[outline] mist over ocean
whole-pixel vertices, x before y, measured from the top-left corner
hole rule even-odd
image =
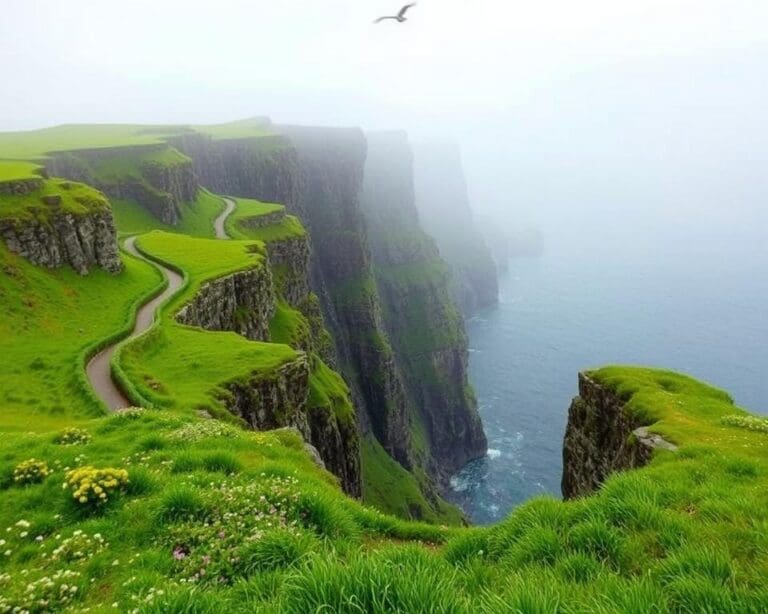
[[[508,272],[500,275],[500,304],[483,311],[466,322],[470,341],[470,376],[475,389],[489,442],[488,456],[467,466],[453,481],[452,500],[462,506],[475,524],[498,522],[514,507],[539,494],[560,497],[561,447],[570,400],[577,392],[577,371],[610,363],[645,364],[682,371],[729,391],[740,406],[768,415],[768,273],[759,238],[767,231],[758,225],[735,233],[713,227],[684,236],[671,236],[647,250],[627,236],[613,238],[609,245],[593,237],[568,242],[560,235],[540,258],[511,260]]]

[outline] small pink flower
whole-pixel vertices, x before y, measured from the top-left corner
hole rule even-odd
[[[187,553],[182,547],[178,547],[174,549],[173,554],[173,558],[176,560],[182,560],[186,558],[187,557]]]

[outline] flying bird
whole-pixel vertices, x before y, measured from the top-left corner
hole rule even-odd
[[[406,12],[418,3],[414,2],[406,5],[401,9],[397,15],[391,16],[385,16],[378,18],[373,22],[377,24],[382,22],[386,20],[392,20],[396,21],[400,23],[407,21]]]

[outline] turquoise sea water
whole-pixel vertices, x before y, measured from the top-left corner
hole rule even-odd
[[[488,457],[472,463],[453,478],[451,498],[463,507],[473,522],[482,524],[500,520],[515,506],[536,495],[546,493],[560,497],[561,447],[570,399],[576,394],[578,370],[610,363],[643,364],[680,370],[728,390],[740,406],[768,415],[768,260],[749,243],[741,249],[706,247],[692,251],[636,254],[614,258],[601,250],[552,250],[540,258],[512,260],[508,273],[501,275],[499,304],[476,315],[466,323],[470,340],[470,375],[477,394],[489,444]]]

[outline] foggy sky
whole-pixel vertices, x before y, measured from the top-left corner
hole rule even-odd
[[[670,222],[683,226],[692,216],[708,222],[708,231],[750,232],[755,240],[768,225],[768,3],[764,0],[421,0],[406,24],[371,24],[375,16],[398,11],[401,0],[131,0],[29,0],[5,3],[0,29],[0,62],[3,84],[0,99],[0,130],[28,129],[73,122],[206,123],[265,114],[280,122],[363,126],[370,129],[405,128],[417,138],[434,133],[461,141],[474,205],[546,226],[554,217],[567,225],[584,218],[637,223],[639,231],[654,232]]]

